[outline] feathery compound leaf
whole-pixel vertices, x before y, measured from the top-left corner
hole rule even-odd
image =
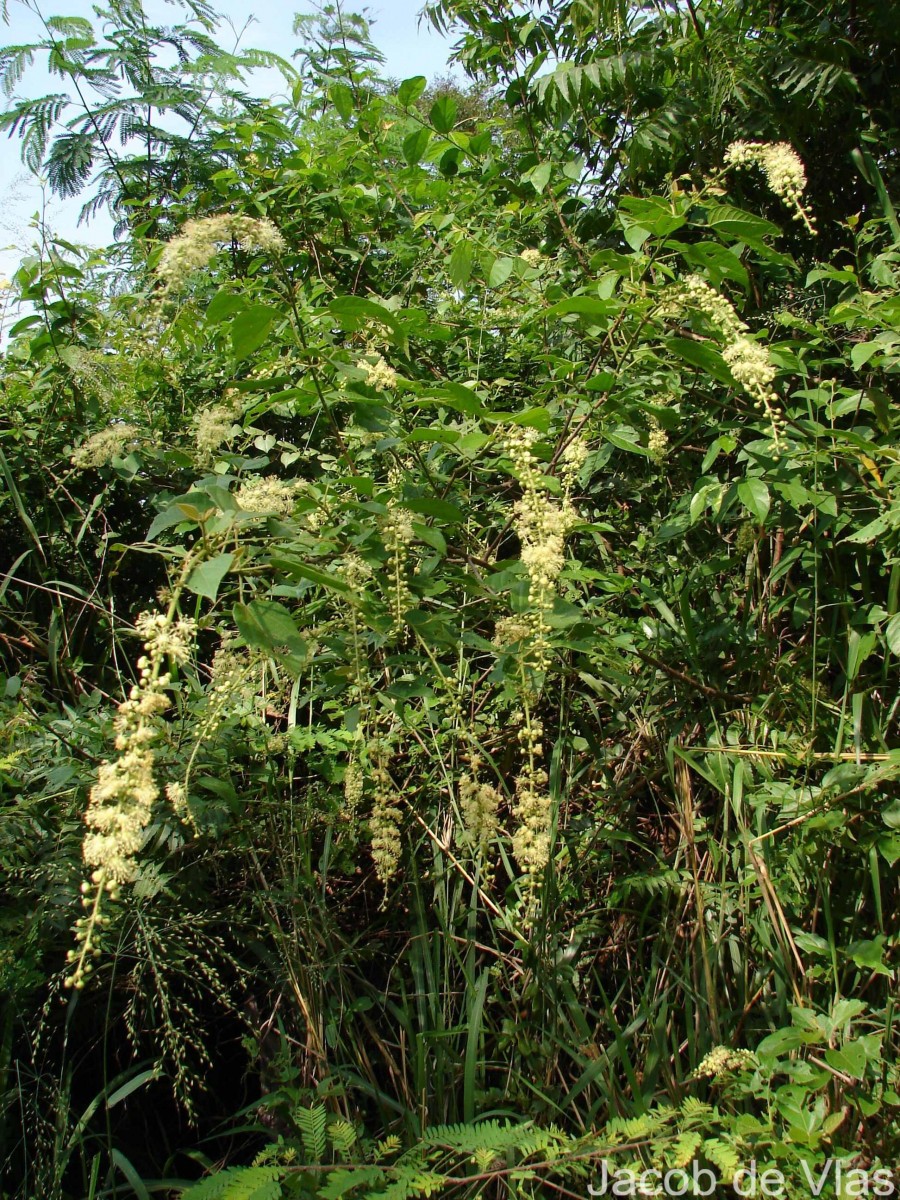
[[[94,159],[94,138],[88,133],[72,132],[58,135],[55,139],[46,162],[47,179],[52,190],[57,194],[64,197],[76,196],[90,177]]]
[[[309,1163],[322,1163],[325,1157],[327,1146],[326,1128],[327,1118],[325,1107],[319,1103],[309,1108],[298,1107],[293,1114],[295,1122],[300,1129],[303,1147]]]
[[[31,65],[34,59],[35,45],[20,45],[7,47],[0,51],[0,86],[7,97],[11,97],[12,93],[22,76],[26,67]]]
[[[182,1193],[181,1200],[278,1200],[282,1194],[280,1182],[282,1171],[279,1167],[251,1167],[229,1168],[194,1185]]]
[[[384,1173],[380,1168],[372,1166],[358,1169],[340,1168],[328,1174],[327,1181],[324,1186],[319,1189],[318,1196],[321,1200],[340,1200],[347,1193],[355,1188],[362,1187],[370,1188],[383,1182],[384,1178]]]
[[[338,1120],[331,1123],[328,1127],[328,1135],[334,1150],[338,1153],[346,1155],[356,1143],[358,1139],[357,1131],[351,1123],[345,1120]]]
[[[710,1162],[719,1169],[725,1182],[730,1183],[741,1166],[741,1157],[734,1146],[717,1138],[710,1138],[703,1141],[703,1152]]]
[[[7,130],[10,135],[18,134],[22,140],[21,156],[26,165],[35,172],[39,171],[44,159],[51,131],[70,102],[69,97],[63,94],[52,94],[33,100],[23,101],[11,107],[6,113],[0,114],[0,130]]]
[[[452,1148],[470,1158],[489,1152],[493,1155],[509,1150],[515,1150],[527,1156],[545,1149],[558,1139],[559,1135],[550,1130],[539,1128],[529,1123],[516,1124],[495,1119],[474,1124],[462,1123],[454,1125],[434,1127],[425,1131],[422,1140],[422,1145]]]

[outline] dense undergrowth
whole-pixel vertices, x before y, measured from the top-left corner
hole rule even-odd
[[[80,250],[45,229],[5,293],[0,425],[0,648],[4,718],[0,763],[3,1194],[10,1197],[241,1196],[583,1195],[605,1170],[713,1170],[721,1190],[770,1168],[799,1196],[819,1177],[853,1195],[900,1151],[896,1013],[900,611],[898,398],[900,230],[890,197],[897,181],[895,33],[877,6],[630,5],[545,2],[530,13],[443,0],[432,19],[457,26],[472,85],[383,80],[365,22],[331,8],[298,24],[299,64],[217,51],[211,14],[192,3],[173,32],[149,28],[137,2],[114,0],[95,31],[75,19],[49,19],[45,44],[2,52],[10,94],[37,53],[74,89],[71,99],[13,100],[5,121],[56,191],[113,207],[121,240],[106,252]],[[264,103],[243,90],[246,70],[277,64],[292,100]]]

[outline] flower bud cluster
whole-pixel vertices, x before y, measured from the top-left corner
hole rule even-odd
[[[286,517],[292,514],[295,505],[296,485],[273,476],[266,477],[256,476],[242,482],[235,493],[237,503],[246,512],[263,515],[269,514]]]
[[[497,619],[495,625],[494,636],[491,642],[499,649],[504,650],[530,638],[533,630],[532,625],[529,621],[516,615],[512,615]]]
[[[205,458],[215,453],[223,443],[230,441],[234,433],[236,417],[235,406],[226,404],[213,404],[200,409],[195,414],[192,421],[195,444],[201,456]]]
[[[665,462],[668,455],[669,445],[669,436],[655,417],[650,417],[649,421],[648,452],[652,461],[659,465]]]
[[[194,272],[206,267],[221,246],[230,243],[242,250],[278,254],[286,247],[283,237],[271,221],[233,214],[225,214],[188,221],[180,233],[165,245],[156,268],[156,273],[167,293],[179,291]]]
[[[196,638],[197,624],[193,618],[180,617],[174,618],[159,612],[144,612],[135,621],[136,631],[144,642],[147,655],[138,661],[138,667],[144,672],[148,667],[155,673],[166,658],[171,658],[178,666],[188,662]]]
[[[412,514],[394,501],[388,503],[388,511],[382,521],[382,538],[388,554],[388,575],[391,592],[390,601],[394,635],[399,634],[404,624],[404,614],[414,604],[406,576],[409,547],[414,538]]]
[[[516,426],[511,429],[506,440],[506,447],[522,488],[522,495],[514,507],[514,526],[521,543],[521,560],[529,575],[529,604],[532,611],[531,618],[535,639],[533,648],[538,668],[545,669],[549,659],[546,617],[552,610],[557,590],[557,581],[565,564],[565,537],[577,520],[576,512],[567,495],[560,503],[549,496],[534,450],[538,435],[534,429]],[[572,453],[563,466],[564,479],[573,480],[584,461],[578,450]]]
[[[456,838],[461,844],[472,847],[476,852],[485,853],[497,832],[499,821],[498,813],[501,802],[500,791],[494,786],[478,779],[481,762],[474,754],[469,761],[469,771],[460,778],[458,785],[459,806],[462,819],[462,829]]]
[[[391,390],[397,386],[398,378],[396,371],[390,367],[383,357],[379,355],[374,362],[367,362],[363,364],[366,372],[365,381],[367,385],[380,390]]]
[[[548,788],[549,778],[547,772],[540,764],[544,751],[542,739],[544,731],[542,722],[527,712],[522,726],[518,732],[518,738],[524,749],[526,758],[516,783],[514,814],[518,823],[513,839],[513,850],[517,861],[528,877],[534,880],[548,864],[550,851],[550,834],[552,818],[552,803]]]
[[[804,164],[789,143],[748,142],[741,140],[730,144],[725,155],[725,164],[730,167],[743,168],[758,166],[764,173],[769,190],[783,201],[793,212],[794,219],[803,222],[811,233],[815,233],[814,224],[802,204],[802,195],[807,183]]]
[[[154,754],[152,746],[161,734],[160,716],[170,707],[166,689],[171,685],[171,675],[161,670],[166,657],[179,664],[186,663],[195,640],[197,625],[192,619],[157,613],[142,613],[135,626],[145,645],[145,654],[138,659],[139,680],[117,710],[114,722],[116,758],[103,761],[99,766],[97,780],[91,790],[85,820],[88,829],[82,847],[84,863],[91,871],[90,881],[82,884],[83,904],[91,909],[91,915],[76,922],[76,936],[81,948],[68,957],[75,967],[67,985],[82,988],[90,966],[88,959],[100,953],[95,937],[107,922],[99,904],[105,891],[115,899],[121,884],[133,880],[137,870],[137,860],[159,791],[154,775]]]
[[[373,788],[373,802],[369,820],[369,829],[371,837],[371,853],[378,879],[386,885],[399,870],[402,848],[400,829],[402,814],[400,806],[400,799],[388,769],[386,757],[383,753],[376,757],[371,772]]]
[[[715,1078],[728,1072],[751,1069],[757,1065],[755,1055],[747,1049],[733,1049],[723,1046],[717,1046],[706,1055],[693,1073],[692,1078]]]
[[[111,426],[90,436],[72,453],[71,460],[74,467],[83,470],[105,466],[115,458],[122,458],[127,447],[138,439],[139,431],[134,425],[124,423]]]

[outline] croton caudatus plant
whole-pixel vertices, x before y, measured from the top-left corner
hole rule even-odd
[[[4,1142],[9,1180],[35,1175],[46,1196],[147,1194],[142,1176],[185,1189],[215,1158],[174,1170],[175,1150],[242,1111],[255,1117],[190,1196],[418,1195],[509,1186],[583,1191],[603,1158],[627,1173],[704,1164],[728,1187],[754,1164],[779,1171],[798,1195],[812,1169],[879,1170],[897,1143],[895,972],[900,753],[896,732],[900,605],[897,409],[900,231],[891,201],[890,131],[857,138],[860,108],[837,76],[817,78],[813,105],[851,149],[823,179],[803,76],[773,73],[771,115],[751,88],[715,108],[709,43],[731,46],[749,75],[785,47],[762,18],[754,44],[729,3],[649,15],[638,5],[589,34],[576,3],[507,14],[447,0],[430,8],[473,82],[387,79],[365,20],[332,6],[297,22],[300,60],[217,50],[213,13],[194,3],[173,32],[135,23],[139,5],[113,2],[103,34],[79,18],[52,18],[45,42],[2,52],[12,84],[40,51],[76,81],[83,114],[24,100],[3,119],[61,195],[98,186],[88,212],[109,206],[120,225],[114,247],[88,250],[35,223],[36,246],[3,289],[0,631],[5,686],[1,839],[13,887],[2,920],[0,972],[12,997],[8,1039],[33,1081],[14,1085],[28,1128]],[[130,1150],[138,1102],[151,1088],[165,1114],[159,1141]],[[289,101],[251,99],[243,81],[256,66],[280,69]],[[669,92],[621,65],[627,47],[654,59]],[[177,45],[163,88],[146,73]],[[75,1033],[92,1052],[62,1071]],[[106,86],[104,129],[88,93]],[[141,104],[111,86],[126,75]]]

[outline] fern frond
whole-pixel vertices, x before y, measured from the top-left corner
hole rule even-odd
[[[401,1139],[396,1135],[392,1134],[387,1137],[378,1143],[373,1153],[373,1157],[376,1162],[395,1154],[401,1149]]]
[[[704,1121],[713,1114],[714,1110],[712,1106],[704,1102],[693,1096],[689,1096],[683,1102],[681,1106],[681,1116],[691,1122]]]
[[[702,1139],[700,1133],[682,1133],[676,1140],[668,1157],[672,1165],[676,1168],[681,1168],[689,1164],[695,1156],[701,1144]]]
[[[54,33],[61,35],[64,40],[63,45],[67,51],[83,51],[97,44],[93,28],[89,21],[80,17],[51,16],[46,19],[46,27]]]

